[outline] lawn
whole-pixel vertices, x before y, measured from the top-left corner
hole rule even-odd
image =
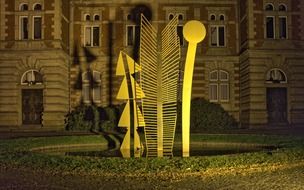
[[[128,159],[114,158],[81,157],[56,155],[48,155],[30,151],[33,148],[49,146],[84,144],[93,144],[108,143],[101,135],[81,136],[51,137],[28,138],[5,140],[0,140],[0,185],[0,189],[12,189],[20,187],[55,189],[63,188],[68,189],[82,189],[91,186],[87,189],[106,189],[113,187],[124,189],[157,189],[161,188],[170,189],[251,189],[301,189],[304,185],[304,139],[300,137],[286,136],[244,135],[212,135],[192,134],[191,142],[196,143],[200,142],[243,143],[273,145],[280,148],[273,150],[233,155],[210,156],[183,158],[176,157],[170,158],[132,158]],[[180,142],[180,135],[176,136],[176,143]]]

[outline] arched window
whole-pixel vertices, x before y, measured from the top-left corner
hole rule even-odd
[[[37,11],[41,11],[42,9],[42,5],[38,3],[34,5],[33,10]]]
[[[215,71],[211,71],[209,75],[209,100],[215,102],[220,102],[218,101],[225,102],[229,101],[229,73],[223,70],[213,70]]]
[[[218,81],[218,70],[213,70],[215,71],[210,72],[210,81]]]
[[[222,21],[226,20],[225,19],[225,16],[224,15],[220,15],[219,19]]]
[[[89,14],[85,14],[85,18],[84,16],[85,20],[86,21],[90,21],[90,19],[91,19]]]
[[[101,73],[97,71],[92,71],[94,72],[89,71],[82,74],[82,94],[83,102],[89,104],[93,102],[96,103],[100,103],[101,101]]]
[[[220,71],[220,78],[219,76],[221,82],[222,81],[228,81],[229,80],[229,76],[228,72],[221,70]]]
[[[20,5],[20,10],[23,11],[27,11],[28,9],[28,5],[25,3],[24,3]]]
[[[95,15],[94,16],[94,21],[99,21],[100,20],[100,16],[97,14]]]
[[[170,19],[168,20],[172,20],[174,17],[175,16],[171,13],[170,13],[168,18]]]
[[[279,7],[279,11],[287,11],[287,8],[285,4],[280,4]]]
[[[287,78],[284,72],[281,70],[277,68],[276,68],[269,70],[267,73],[266,78],[266,82],[269,83],[287,83]]]
[[[128,14],[126,18],[129,22],[132,18],[131,14]]]
[[[21,80],[21,85],[33,85],[42,84],[43,80],[42,75],[36,70],[29,70],[27,71],[22,75]]]
[[[215,21],[216,20],[216,16],[213,14],[211,15],[210,16],[210,20]]]
[[[184,18],[182,14],[179,14],[178,16],[178,20],[182,21]]]
[[[274,10],[274,6],[270,3],[268,3],[267,5],[266,3],[265,10],[268,11],[273,11]]]

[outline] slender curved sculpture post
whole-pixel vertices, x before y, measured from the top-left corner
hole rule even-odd
[[[197,43],[201,42],[205,37],[206,35],[206,30],[204,26],[201,22],[194,20],[193,20],[186,23],[183,29],[183,34],[185,39],[189,42],[188,47],[185,66],[184,73],[183,85],[182,108],[182,135],[183,157],[189,157],[190,131],[190,117],[191,99],[192,85],[193,75],[195,56],[197,45]]]

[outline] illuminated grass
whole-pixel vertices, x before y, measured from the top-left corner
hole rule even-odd
[[[141,174],[157,172],[180,172],[184,173],[199,172],[215,169],[236,168],[252,167],[257,165],[261,167],[264,166],[279,164],[297,163],[304,160],[304,138],[256,135],[202,135],[196,134],[191,136],[191,142],[223,142],[246,143],[271,144],[282,148],[275,150],[250,153],[246,153],[235,155],[210,156],[183,158],[176,157],[170,158],[132,158],[128,159],[116,158],[98,158],[62,156],[48,155],[40,153],[36,153],[29,151],[31,148],[47,146],[75,144],[108,143],[102,136],[93,135],[89,136],[48,137],[15,139],[11,140],[0,140],[0,165],[8,165],[28,167],[36,169],[47,169],[56,172],[81,173],[102,174],[106,173],[133,174],[131,173]],[[176,141],[180,141],[180,136],[177,136]]]

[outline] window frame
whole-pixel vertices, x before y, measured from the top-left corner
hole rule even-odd
[[[95,90],[96,87],[93,87],[92,90],[92,99],[94,103],[101,103],[101,72],[97,71],[93,71],[93,79],[97,84],[98,82],[98,87],[100,91],[100,97],[98,97],[98,100],[96,99]],[[95,80],[95,74],[98,74],[100,76],[100,80]]]
[[[23,16],[19,16],[19,40],[29,40],[29,16],[27,16],[21,15]],[[23,18],[27,18],[27,38],[22,37],[24,36],[23,31],[24,33],[24,25]]]
[[[278,6],[278,11],[281,12],[287,12],[288,10],[287,5],[283,3],[280,3]],[[280,10],[280,7],[283,6],[285,10]]]
[[[43,38],[43,31],[42,33],[43,29],[42,31],[43,23],[42,16],[40,16],[34,15],[32,18],[32,39],[35,40],[42,40]],[[40,18],[41,20],[40,32],[41,34],[40,33],[41,37],[39,38],[35,38],[35,18]]]
[[[230,100],[230,77],[229,72],[226,71],[221,69],[216,69],[209,72],[209,101],[212,102],[229,102]],[[211,97],[211,93],[212,87],[210,86],[217,86],[216,93],[216,98]],[[222,86],[226,86],[227,92],[226,90],[227,98],[228,99],[224,99],[223,96]],[[225,73],[227,77],[227,79],[222,79],[221,77],[221,73]],[[214,73],[216,73],[217,78],[212,79],[211,75]]]
[[[83,73],[82,76],[82,99],[83,103],[88,104],[92,103],[91,102],[90,91],[91,90],[90,87],[90,81],[88,75],[88,71],[87,71]],[[88,97],[85,96],[85,94],[87,94],[88,92]],[[87,88],[84,87],[89,87]]]
[[[93,15],[93,19],[96,23],[97,22],[101,21],[101,17],[100,14],[95,14]],[[98,16],[98,20],[96,20],[96,16]]]
[[[87,71],[82,74],[82,97],[83,103],[87,104],[96,103],[101,103],[101,91],[102,93],[101,84],[101,72],[93,70],[94,71]],[[88,74],[90,72],[92,72],[92,79],[93,81],[98,83],[98,88],[100,92],[100,97],[96,98],[96,87],[91,87],[90,84],[90,80]],[[95,81],[95,75],[98,74],[100,79],[100,80]],[[88,97],[85,96],[85,94],[88,94]]]
[[[216,15],[214,14],[210,14],[210,18],[209,16],[210,21],[216,21]],[[214,16],[214,19],[211,18]]]
[[[219,81],[224,82],[228,82],[229,80],[229,73],[227,71],[223,70],[219,70],[218,74],[220,75],[218,75],[219,77],[218,76]],[[227,79],[222,79],[221,77],[221,73],[225,73],[227,77]]]
[[[43,9],[43,7],[41,3],[34,3],[32,9],[34,11],[42,11]],[[35,6],[37,5],[40,5],[41,7],[41,9],[35,10]]]
[[[34,71],[35,72],[39,74],[41,78],[41,82],[35,82],[35,84],[33,84],[34,85],[42,85],[43,83],[43,76],[38,70],[34,69],[30,69],[26,71],[22,74],[20,82],[20,84],[23,86],[27,85],[33,85],[28,83],[24,83],[23,80],[25,76],[29,73],[32,73],[30,74],[34,75]]]
[[[136,31],[136,26],[138,25],[132,24],[126,24],[126,33],[125,37],[126,35],[126,40],[125,45],[128,47],[134,46],[135,45]],[[132,35],[133,41],[132,39],[132,44],[129,45],[129,33],[127,32],[129,32],[128,28],[131,27],[132,27]]]
[[[28,3],[21,3],[19,6],[19,11],[24,11],[28,11],[29,9]],[[25,10],[23,8],[24,5],[28,6],[27,7],[27,9]]]
[[[276,70],[277,72],[281,72],[285,78],[285,79],[284,81],[280,81],[278,84],[287,84],[288,82],[288,78],[286,74],[282,69],[278,68],[271,68],[273,69],[269,69],[266,73],[266,80],[265,80],[267,84],[275,84],[277,83],[272,82],[275,80],[272,81],[268,80],[268,78],[271,72],[274,71],[276,74]]]
[[[83,44],[85,47],[100,47],[101,45],[101,29],[100,25],[84,25],[84,39]],[[99,44],[96,46],[94,44],[94,28],[99,28],[98,39],[99,37],[98,42]],[[86,29],[89,28],[90,28],[90,45],[86,45]]]
[[[174,17],[174,13],[170,13],[172,12],[169,13],[167,19],[168,17],[168,21],[172,20]],[[172,16],[171,20],[170,17],[170,16]]]
[[[230,98],[230,92],[229,81],[223,82],[223,80],[220,84],[219,82],[219,90],[220,88],[219,93],[219,100],[222,102],[229,102]],[[221,87],[223,86],[227,86],[227,99],[224,99],[223,96],[222,88]]]
[[[275,8],[273,3],[266,3],[264,9],[266,11],[274,11],[275,9]],[[270,5],[272,6],[272,9],[271,10],[267,10],[267,6]]]
[[[219,77],[219,73],[218,70],[214,70],[210,72],[209,75],[209,81],[215,82],[218,81]],[[216,73],[216,77],[217,75],[216,79],[212,79],[211,75],[214,73]]]
[[[210,47],[221,48],[227,47],[226,46],[226,26],[224,25],[210,25]],[[220,45],[220,37],[219,28],[222,27],[223,27],[224,31],[224,45]],[[217,34],[216,38],[217,40],[216,45],[213,45],[212,42],[212,28],[216,28],[216,32]]]
[[[213,82],[209,84],[209,101],[212,102],[218,102],[219,100],[219,87],[217,86],[219,86],[217,82],[215,82],[217,83]],[[216,92],[215,95],[216,93],[216,98],[211,97],[211,93],[212,89],[211,86],[216,86]]]
[[[91,15],[87,13],[85,14],[84,15],[84,21],[88,22],[91,21]],[[89,16],[89,20],[87,20],[87,16]]]
[[[275,39],[276,37],[276,27],[275,16],[266,16],[265,19],[265,39]],[[272,18],[273,24],[272,22],[273,32],[273,36],[272,38],[267,36],[268,30],[267,20],[268,18]]]
[[[278,36],[279,34],[278,38],[283,40],[288,39],[288,17],[286,16],[278,16],[278,29],[279,27]],[[285,22],[285,27],[286,35],[285,33],[286,36],[287,37],[283,38],[279,35],[281,35],[281,24],[280,20],[281,18],[285,18],[286,24]]]

